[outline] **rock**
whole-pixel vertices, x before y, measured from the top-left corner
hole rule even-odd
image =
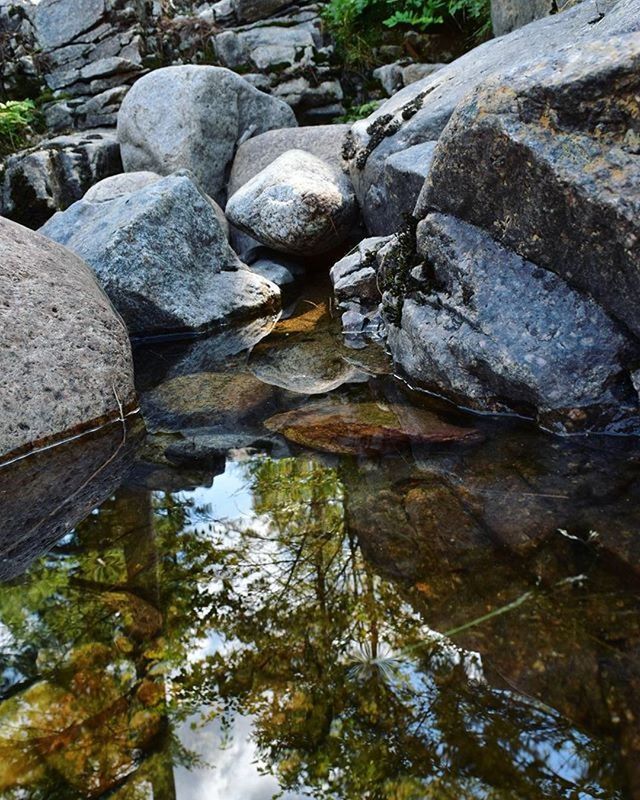
[[[1,177],[0,213],[5,216],[31,228],[40,227],[55,211],[64,209],[83,196],[92,185],[106,177],[122,171],[118,142],[112,132],[107,130],[94,130],[47,139],[33,147],[10,156],[6,159]]]
[[[36,56],[37,50],[36,33],[33,21],[35,6],[28,0],[0,0],[0,93],[3,99],[21,99],[38,96],[42,90],[42,78]]]
[[[342,398],[330,398],[306,404],[303,408],[273,416],[264,424],[269,430],[279,432],[289,440],[303,446],[329,453],[365,455],[394,452],[413,444],[430,445],[471,444],[481,441],[482,437],[476,429],[458,427],[445,422],[429,411],[413,410],[410,426],[404,425],[393,405],[388,406],[375,402],[347,402]]]
[[[313,338],[297,337],[277,343],[265,342],[255,348],[249,360],[249,366],[252,371],[263,383],[282,388],[303,395],[317,395],[333,391],[344,384],[366,380],[367,376],[359,369],[347,361],[334,338],[327,331],[314,334]]]
[[[381,182],[370,190],[368,197],[369,203],[367,211],[369,220],[380,234],[386,236],[398,231],[407,221],[420,201],[420,194],[430,170],[437,143],[433,141],[413,146],[393,154],[385,162]]]
[[[559,277],[532,264],[494,242],[487,233],[452,217],[432,213],[418,226],[418,252],[425,264],[412,271],[401,306],[399,326],[389,327],[389,345],[394,358],[415,382],[468,408],[497,412],[508,410],[536,417],[541,426],[561,432],[612,429],[628,432],[634,429],[637,405],[626,364],[638,348],[594,301],[573,289]]]
[[[343,125],[324,125],[283,129],[269,131],[249,139],[240,145],[233,163],[229,180],[229,193],[230,197],[246,183],[288,150],[299,150],[307,152],[323,160],[339,174],[343,173],[342,147],[351,125]]]
[[[373,237],[364,240],[351,252],[334,264],[330,271],[330,275],[337,305],[341,309],[348,308],[350,304],[355,303],[359,305],[362,310],[371,311],[376,310],[381,300],[381,295],[377,279],[378,266],[376,257],[381,248],[389,241],[389,237]]]
[[[585,0],[578,5],[561,14],[539,20],[504,37],[486,42],[428,77],[401,90],[366,119],[354,124],[346,152],[349,157],[351,175],[369,232],[374,235],[380,233],[378,226],[384,215],[372,200],[384,182],[385,162],[394,154],[415,145],[438,139],[456,107],[473,89],[493,75],[505,69],[527,75],[526,64],[552,57],[579,53],[585,42],[640,30],[639,0]],[[605,17],[595,24],[601,11]]]
[[[200,428],[230,432],[235,428],[240,428],[256,421],[264,407],[271,404],[275,395],[274,388],[263,383],[250,374],[221,372],[201,372],[196,374],[175,377],[142,394],[141,404],[146,426],[150,432],[192,430]]]
[[[287,257],[262,247],[259,251],[254,251],[252,260],[249,265],[252,271],[274,283],[283,290],[293,288],[302,282],[306,274],[306,269],[302,261]]]
[[[105,0],[40,0],[36,8],[35,21],[38,33],[39,43],[44,50],[52,50],[70,42],[80,34],[88,31],[100,21],[105,11]]]
[[[231,0],[231,5],[236,17],[239,22],[252,22],[264,19],[290,5],[293,0]]]
[[[379,81],[388,96],[392,96],[404,86],[403,77],[403,68],[406,62],[402,61],[384,65],[373,70],[373,77]]]
[[[402,81],[404,87],[430,76],[435,72],[445,67],[447,64],[437,63],[410,63],[402,69]]]
[[[118,117],[118,133],[125,171],[153,171],[165,175],[179,168],[190,169],[208,194],[218,201],[224,201],[227,175],[239,144],[250,137],[274,128],[292,127],[296,125],[294,114],[286,104],[259,91],[230,70],[207,66],[181,66],[156,70],[139,80],[125,98]]]
[[[565,50],[531,64],[527,70],[515,70],[484,84],[459,108],[438,145],[426,191],[426,205],[457,216],[489,231],[491,235],[529,260],[552,271],[595,298],[611,314],[640,336],[640,319],[637,312],[640,291],[640,36],[635,33],[582,43],[578,51]],[[593,29],[612,22],[625,10],[638,12],[635,23],[640,31],[640,2],[623,1]],[[570,15],[588,10],[588,2],[557,18],[557,24]]]
[[[130,194],[162,180],[162,176],[152,172],[131,172],[112,176],[103,180],[96,184],[85,194],[83,199],[95,203],[109,201],[121,196]],[[223,211],[214,200],[208,198],[214,210],[226,237],[229,238],[229,226]]]
[[[270,312],[279,307],[280,297],[277,287],[247,269],[237,258],[229,246],[215,206],[186,173],[177,173],[129,194],[124,194],[102,202],[82,200],[52,218],[42,230],[45,235],[68,246],[84,257],[94,270],[134,335],[146,336],[171,332],[200,331],[222,326],[232,321]]]
[[[335,170],[338,180],[343,174],[342,148],[346,135],[350,129],[350,125],[319,125],[307,127],[285,128],[266,132],[241,143],[234,160],[228,185],[229,198],[240,188],[280,156],[292,149],[302,150],[320,158]],[[257,248],[264,249],[258,241],[233,228],[231,232],[231,241],[235,250],[244,261],[255,260],[255,255],[250,254]]]
[[[501,36],[542,17],[557,13],[558,9],[557,1],[553,0],[491,0],[491,17],[494,36]]]
[[[121,196],[130,194],[158,182],[163,177],[156,173],[150,172],[132,172],[119,174],[105,179],[90,188],[84,196],[84,200],[96,203],[109,201]]]
[[[57,441],[120,417],[122,409],[129,412],[136,403],[130,345],[125,326],[85,263],[70,251],[15,223],[0,218],[0,269],[3,289],[0,312],[3,346],[0,350],[0,367],[4,382],[0,397],[2,424],[0,428],[0,458]]]
[[[326,252],[342,243],[347,237],[357,218],[357,207],[351,184],[346,176],[338,176],[333,168],[315,156],[300,150],[291,150],[281,156],[247,183],[230,198],[225,211],[230,222],[251,236],[278,251],[302,255]]]

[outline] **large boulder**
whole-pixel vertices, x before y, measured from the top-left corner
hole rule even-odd
[[[91,186],[105,178],[122,171],[119,146],[114,133],[108,130],[99,129],[50,138],[33,147],[10,156],[6,160],[0,174],[0,214],[31,228],[38,228],[58,210],[62,210],[81,198]]]
[[[250,137],[274,128],[292,127],[297,124],[292,110],[284,103],[259,91],[230,70],[209,66],[181,66],[155,70],[137,82],[124,100],[118,118],[118,133],[125,171],[150,171],[165,175],[183,167],[191,170],[207,193],[219,202],[225,200],[227,177],[239,144]]]
[[[640,336],[640,319],[637,312],[640,294],[640,35],[634,33],[581,44],[579,51],[564,51],[531,64],[526,71],[515,70],[484,84],[460,106],[439,143],[426,188],[426,206],[460,217],[489,231],[493,237],[531,261],[554,272],[597,299],[608,311]],[[616,9],[629,8],[632,4],[624,1]],[[634,2],[637,11],[640,28],[640,2]]]
[[[229,180],[228,191],[230,197],[245,184],[287,151],[295,149],[307,152],[323,160],[338,173],[343,173],[342,147],[351,126],[346,124],[307,126],[295,128],[286,128],[269,131],[249,139],[241,144],[235,156]]]
[[[262,243],[281,252],[305,255],[326,252],[344,242],[357,219],[357,205],[350,181],[325,162],[305,151],[290,150],[278,158],[236,192],[227,203],[226,212],[230,222]]]
[[[41,230],[45,235],[66,245],[87,260],[124,318],[132,334],[140,336],[211,329],[233,321],[270,312],[279,307],[280,293],[275,285],[248,270],[231,250],[215,204],[206,196],[188,174],[178,172],[128,194],[119,194],[103,201],[82,200],[52,218]]]
[[[384,225],[389,214],[393,213],[394,201],[385,188],[385,175],[388,160],[395,154],[413,146],[438,139],[459,103],[475,88],[494,74],[507,70],[526,74],[525,65],[565,53],[577,55],[586,42],[640,30],[640,1],[636,0],[586,0],[563,13],[541,19],[504,37],[486,42],[432,75],[405,88],[377,109],[370,117],[354,124],[345,152],[349,159],[351,173],[369,233],[378,234],[388,232]]]
[[[449,216],[431,213],[417,228],[418,255],[425,261],[405,276],[405,294],[396,324],[389,327],[389,345],[394,358],[414,381],[464,406],[486,411],[512,411],[535,417],[542,426],[559,431],[609,430],[637,431],[637,401],[627,364],[638,356],[638,346],[593,301],[550,272],[543,270],[493,241],[487,232]]]
[[[3,345],[0,349],[0,370],[3,376],[0,394],[0,458],[59,440],[120,417],[122,411],[129,411],[136,402],[130,346],[126,328],[88,267],[78,256],[42,236],[0,217],[0,278],[3,288],[0,306],[0,324]]]

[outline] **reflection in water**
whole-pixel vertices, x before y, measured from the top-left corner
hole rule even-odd
[[[537,580],[512,558],[510,572],[487,550],[475,549],[474,569],[485,574],[488,589],[479,594],[480,575],[467,593],[454,565],[432,558],[428,537],[414,545],[413,573],[401,576],[392,537],[378,524],[367,532],[363,501],[379,519],[390,495],[401,493],[406,511],[408,492],[428,492],[433,477],[395,461],[361,464],[352,458],[325,464],[304,454],[279,460],[261,456],[229,464],[211,488],[172,495],[125,487],[32,567],[26,576],[0,588],[1,693],[0,714],[0,797],[5,798],[215,798],[267,800],[281,790],[285,798],[505,798],[626,798],[615,717],[625,705],[624,689],[637,672],[622,660],[637,632],[637,596],[614,582],[597,552],[559,536],[561,548],[537,551],[553,580]],[[575,649],[573,662],[585,665],[577,683],[556,672],[568,646]],[[449,639],[434,631],[435,623],[467,623],[483,615],[490,617]],[[513,600],[526,592],[528,598],[510,612],[492,615],[491,602]],[[586,580],[563,582],[579,566],[587,569]],[[532,682],[520,662],[539,677]],[[405,537],[417,528],[405,522]]]
[[[250,353],[244,349],[270,330],[276,320],[206,339],[138,349],[138,387],[148,431],[142,446],[112,432],[0,473],[0,577],[12,579],[0,585],[0,799],[5,800],[256,800],[313,798],[339,800],[620,800],[640,798],[640,566],[638,450],[635,442],[552,438],[519,423],[468,417],[433,399],[407,398],[380,353],[347,350],[340,342],[321,286]]]

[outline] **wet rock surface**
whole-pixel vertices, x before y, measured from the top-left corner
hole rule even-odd
[[[129,194],[122,194],[111,200],[100,201],[82,200],[66,211],[55,216],[42,230],[45,235],[62,243],[84,257],[91,266],[127,323],[131,335],[146,336],[162,333],[194,331],[223,326],[232,321],[269,313],[280,307],[280,293],[275,285],[247,269],[237,258],[228,244],[226,233],[219,219],[219,210],[186,173],[177,173]]]
[[[0,218],[0,270],[2,274],[3,293],[0,305],[0,326],[3,346],[0,350],[0,366],[3,378],[0,406],[2,417],[0,428],[0,458],[63,439],[119,417],[136,404],[130,343],[124,323],[99,285],[89,267],[75,254],[44,237],[12,222]]]
[[[466,407],[495,411],[509,409],[536,416],[539,423],[548,428],[568,431],[598,429],[618,424],[633,432],[638,411],[626,364],[636,358],[637,346],[599,307],[556,276],[530,263],[494,242],[485,232],[447,215],[431,214],[417,228],[418,253],[426,265],[412,270],[408,290],[400,311],[400,321],[389,329],[389,342],[393,356],[411,378]]]

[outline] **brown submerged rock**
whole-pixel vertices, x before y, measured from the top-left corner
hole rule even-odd
[[[371,454],[392,452],[412,444],[427,445],[472,444],[482,440],[482,434],[476,429],[459,427],[442,421],[437,415],[418,409],[412,409],[411,415],[407,419],[396,406],[370,401],[354,403],[329,400],[306,404],[304,408],[283,413],[270,418],[265,424],[269,430],[279,432],[292,442],[328,453],[341,454]]]

